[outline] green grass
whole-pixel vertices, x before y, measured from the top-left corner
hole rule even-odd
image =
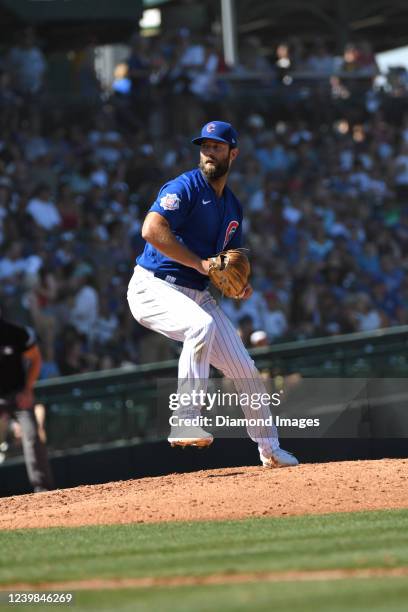
[[[260,583],[244,585],[225,585],[206,587],[187,587],[180,589],[123,590],[119,593],[110,591],[78,593],[76,597],[74,611],[79,612],[105,611],[136,612],[190,612],[198,610],[202,612],[249,612],[337,612],[407,612],[407,591],[406,579],[382,580],[338,581],[297,584],[294,588],[293,583],[272,584]]]
[[[273,584],[263,583],[198,587],[186,587],[175,589],[164,588],[109,591],[76,591],[73,605],[69,607],[48,605],[44,607],[25,605],[4,606],[4,610],[48,610],[52,612],[64,610],[75,612],[227,612],[390,612],[407,612],[407,589],[406,578],[390,579],[334,581],[296,584],[290,583]]]
[[[6,531],[0,532],[0,584],[5,585],[20,581],[31,582],[74,580],[96,577],[123,577],[203,575],[219,572],[238,572],[408,566],[408,510],[389,511],[216,522],[146,524]],[[269,583],[263,582],[248,584],[146,589],[76,593],[75,611],[106,610],[195,610],[267,610],[339,612],[343,610],[382,612],[404,611],[408,609],[408,579],[365,579],[302,583]]]

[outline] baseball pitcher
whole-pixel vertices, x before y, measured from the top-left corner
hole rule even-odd
[[[253,394],[266,393],[262,379],[234,327],[207,289],[210,279],[225,296],[237,299],[248,299],[253,292],[249,282],[249,263],[242,249],[242,206],[226,184],[229,171],[239,153],[236,131],[230,124],[222,121],[211,121],[202,127],[201,134],[191,142],[201,147],[199,167],[181,175],[163,185],[143,224],[142,236],[146,241],[145,249],[138,259],[128,290],[128,302],[134,318],[148,328],[184,344],[179,361],[179,392],[206,389],[211,364],[234,382],[238,394]],[[241,406],[247,421],[255,419],[258,424],[247,427],[249,436],[258,446],[262,464],[267,467],[295,466],[299,463],[292,454],[280,448],[277,432],[275,425],[263,425],[258,422],[271,421],[269,406],[255,409],[247,404]],[[172,430],[168,439],[173,446],[209,446],[214,437],[200,426],[185,429],[179,428]],[[179,408],[179,418],[193,418],[199,415],[200,407],[193,404]]]

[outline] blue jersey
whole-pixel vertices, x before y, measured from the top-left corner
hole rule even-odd
[[[222,197],[218,198],[214,190],[198,168],[180,175],[162,187],[156,200],[148,212],[157,212],[167,220],[171,229],[178,240],[203,260],[227,248],[237,248],[242,246],[242,206],[229,188],[225,187]],[[146,243],[144,251],[136,260],[139,265],[153,272],[158,277],[175,284],[204,291],[208,283],[208,277],[191,268],[178,263],[161,253],[150,244]]]

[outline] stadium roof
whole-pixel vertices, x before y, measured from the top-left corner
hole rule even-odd
[[[345,42],[366,39],[370,41],[377,52],[402,46],[408,45],[408,0],[235,0],[238,35],[254,35],[260,37],[264,46],[276,47],[276,42],[291,36],[301,36],[303,40],[311,44],[318,38],[322,38],[338,50],[342,49]],[[165,18],[167,14],[175,13],[175,27],[189,26],[189,13],[199,6],[205,5],[207,22],[201,24],[202,31],[209,29],[214,19],[219,18],[221,10],[221,0],[209,0],[202,2],[191,0],[144,0],[144,8],[156,6],[161,9]],[[164,18],[168,28],[172,20]],[[184,11],[176,10],[183,7]]]
[[[68,49],[82,45],[91,38],[96,38],[99,44],[124,41],[137,29],[139,19],[144,8],[159,7],[163,14],[163,28],[167,30],[187,26],[207,34],[216,20],[220,20],[221,0],[49,0],[0,0],[0,30],[3,44],[10,44],[18,27],[28,23],[36,26],[46,49]],[[252,35],[261,39],[263,48],[272,50],[278,42],[292,36],[300,36],[310,45],[317,39],[322,38],[339,51],[347,40],[369,39],[376,52],[408,45],[408,6],[406,0],[256,0],[235,0],[238,37]]]
[[[96,38],[99,44],[126,40],[138,27],[143,8],[142,0],[66,0],[62,1],[40,0],[0,0],[0,30],[3,44],[10,44],[14,39],[16,31],[21,26],[31,24],[37,27],[40,37],[47,49],[70,49],[89,42],[90,38]]]
[[[265,42],[269,38],[280,39],[297,34],[311,44],[318,37],[322,37],[333,44],[339,51],[349,40],[364,39],[369,40],[377,51],[390,49],[408,44],[408,6],[406,1],[396,0],[260,0],[237,0],[237,11],[239,32],[253,33],[261,36]]]

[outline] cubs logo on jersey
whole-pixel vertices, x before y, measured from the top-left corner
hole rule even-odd
[[[163,209],[173,211],[173,210],[177,210],[179,207],[180,201],[180,197],[176,194],[170,194],[170,193],[163,196],[160,200],[160,205]]]
[[[236,231],[239,226],[239,225],[238,221],[234,220],[229,223],[227,228],[226,230],[225,237],[223,245],[223,250],[225,248],[232,238],[232,237]]]

